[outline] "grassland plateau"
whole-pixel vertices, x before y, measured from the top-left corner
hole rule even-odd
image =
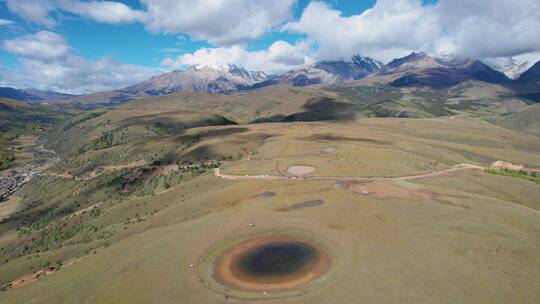
[[[25,185],[0,210],[0,278],[2,303],[245,303],[255,300],[273,303],[537,303],[540,296],[540,185],[533,179],[540,167],[537,104],[511,94],[508,88],[481,82],[467,82],[451,88],[433,89],[383,87],[354,81],[344,84],[296,88],[281,86],[220,95],[190,91],[129,101],[119,105],[69,110],[52,107],[50,115],[67,115],[45,134],[45,148],[54,150],[62,158]],[[520,166],[520,174],[494,174],[506,169],[491,166],[499,161]],[[290,263],[292,272],[267,267],[276,261]]]

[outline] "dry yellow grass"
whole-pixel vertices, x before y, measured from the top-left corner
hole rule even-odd
[[[536,233],[540,227],[537,211],[494,196],[498,195],[498,188],[481,194],[482,186],[471,185],[465,190],[446,190],[444,186],[434,187],[427,184],[457,177],[438,177],[425,182],[389,183],[392,189],[414,189],[431,197],[388,196],[366,195],[335,186],[331,181],[311,181],[300,183],[270,181],[226,181],[207,176],[196,182],[207,187],[186,201],[170,200],[172,206],[138,228],[139,233],[124,238],[98,253],[31,285],[2,293],[4,303],[54,303],[59,301],[86,303],[152,303],[204,303],[225,301],[225,295],[208,289],[195,269],[190,268],[189,264],[196,264],[210,246],[224,240],[242,235],[256,235],[277,229],[281,233],[288,231],[306,231],[330,244],[341,264],[335,264],[338,270],[333,281],[315,291],[307,290],[290,298],[267,301],[271,303],[323,303],[390,302],[415,303],[422,302],[453,303],[462,301],[480,303],[505,303],[517,299],[522,303],[534,303],[539,295],[534,285],[539,279],[538,274],[540,247]],[[290,209],[291,205],[309,199],[323,199],[325,204],[304,209]],[[529,182],[525,189],[529,196],[523,195],[521,199],[533,204],[538,185]],[[256,194],[262,190],[276,192],[276,197],[256,198]],[[496,183],[500,177],[479,173],[487,183]],[[458,178],[474,178],[469,170]],[[505,180],[510,187],[521,180]],[[229,290],[226,294],[235,298],[235,291]],[[232,299],[237,304],[245,301]],[[156,196],[155,201],[165,197]]]
[[[168,190],[115,202],[104,200],[102,207],[104,215],[96,220],[95,225],[106,225],[117,232],[108,245],[99,247],[95,253],[32,284],[0,294],[3,303],[249,303],[241,292],[208,287],[199,267],[201,259],[210,248],[233,239],[272,233],[302,233],[332,249],[332,280],[315,290],[305,286],[290,294],[259,294],[256,298],[268,298],[265,303],[491,303],[536,303],[540,295],[538,284],[540,277],[539,205],[540,187],[529,181],[468,170],[411,180],[381,181],[374,183],[346,183],[335,180],[226,180],[207,174],[182,183]],[[465,116],[455,118],[419,119],[367,119],[342,122],[284,123],[231,126],[213,126],[190,129],[180,136],[206,135],[202,140],[183,150],[173,150],[181,137],[177,135],[152,137],[152,141],[129,143],[132,157],[155,153],[164,147],[170,147],[176,159],[203,157],[217,158],[230,155],[235,156],[221,169],[227,174],[286,174],[290,165],[314,165],[316,175],[397,176],[448,168],[459,163],[485,163],[498,159],[540,168],[540,142],[536,136],[502,128]],[[23,256],[0,266],[0,277],[11,280],[22,276],[33,261]],[[69,258],[95,243],[69,245],[46,252],[39,260]],[[155,209],[160,210],[126,229],[122,223],[125,217]],[[295,204],[321,199],[325,203],[294,209]],[[265,190],[276,194],[270,197],[256,196]],[[105,123],[108,119],[105,113],[98,121]],[[336,149],[330,153],[324,151],[329,147]],[[10,241],[3,237],[0,243],[5,244]]]
[[[7,200],[5,201],[0,203],[0,221],[1,221],[6,218],[7,218],[16,211],[20,204],[21,198],[17,196],[12,196]]]

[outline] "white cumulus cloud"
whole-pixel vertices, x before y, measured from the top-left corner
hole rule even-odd
[[[453,55],[476,58],[514,56],[540,50],[540,2],[536,0],[522,0],[518,1],[504,0],[439,0],[436,4],[426,5],[420,0],[378,0],[374,6],[360,14],[351,16],[343,16],[341,12],[334,9],[324,2],[312,1],[303,12],[299,20],[286,24],[283,29],[289,31],[303,33],[318,47],[317,59],[345,59],[358,52],[385,61],[414,50],[419,50],[438,55]]]
[[[199,40],[205,40],[213,44],[221,46],[229,46],[246,42],[260,37],[267,32],[279,26],[291,18],[291,11],[295,1],[291,0],[215,0],[211,1],[205,0],[140,0],[146,7],[148,17],[146,25],[150,30],[159,32],[188,34],[193,38]]]
[[[62,14],[69,13],[97,22],[115,24],[141,22],[150,30],[155,32],[190,35],[193,39],[207,41],[214,45],[227,46],[244,43],[262,36],[269,31],[276,29],[292,18],[292,9],[296,1],[292,0],[196,0],[140,0],[145,10],[134,9],[123,3],[116,1],[46,0],[5,0],[8,9],[27,21],[50,28],[54,27]]]
[[[120,2],[108,1],[93,1],[89,2],[75,1],[64,1],[66,0],[60,2],[60,8],[64,10],[93,20],[97,22],[104,23],[118,24],[123,23],[144,22],[146,15],[144,11],[139,10],[135,10]]]
[[[511,56],[515,56],[540,50],[540,2],[536,0],[522,0],[518,1],[508,0],[477,0],[473,1],[461,0],[440,0],[436,6],[435,13],[439,20],[439,27],[444,31],[440,38],[444,46],[437,52],[449,52],[473,58]]]
[[[40,31],[35,34],[27,35],[15,39],[3,41],[3,49],[7,51],[21,56],[26,58],[41,59],[55,59],[66,56],[71,51],[68,43],[64,38],[64,37],[55,33],[47,31]]]
[[[183,68],[195,64],[235,63],[253,70],[260,70],[270,73],[280,73],[314,61],[347,59],[356,54],[372,57],[385,62],[413,51],[422,51],[435,55],[453,55],[482,59],[491,58],[493,63],[503,66],[514,76],[524,67],[530,66],[540,51],[540,0],[439,0],[433,4],[425,4],[423,0],[377,0],[373,7],[357,15],[345,15],[326,2],[314,0],[310,2],[297,20],[291,19],[296,0],[140,0],[143,9],[135,9],[117,1],[77,0],[4,0],[8,9],[29,22],[48,27],[54,27],[63,14],[73,14],[96,22],[113,24],[139,22],[144,24],[149,31],[170,34],[206,41],[216,47],[205,47],[195,51],[177,56],[170,52],[161,64],[171,68]],[[76,56],[63,36],[48,31],[41,32],[4,41],[1,48],[19,56],[21,77],[11,76],[15,80],[33,85],[29,80],[35,80],[38,86],[47,84],[66,90],[86,91],[100,87],[109,88],[130,84],[156,72],[156,70],[117,62],[109,58],[92,61]],[[297,42],[275,41],[266,49],[255,51],[249,48],[249,42],[260,38],[272,30],[299,33],[305,36]],[[10,20],[0,19],[0,25],[11,24]]]
[[[41,25],[49,27],[55,26],[56,22],[49,14],[55,8],[55,4],[53,1],[45,0],[38,1],[34,0],[6,0],[6,5],[8,9],[27,21],[35,23]]]
[[[6,0],[7,8],[27,21],[44,26],[49,27],[55,26],[57,22],[53,15],[54,12],[58,13],[67,12],[101,23],[117,24],[124,23],[143,22],[146,18],[146,12],[133,9],[123,3],[114,1],[88,1],[66,0]]]
[[[45,31],[41,31],[35,34],[23,36],[15,39],[5,41],[2,48],[19,56],[19,67],[9,70],[3,70],[0,74],[0,84],[4,86],[10,86],[22,88],[29,87],[41,89],[49,89],[72,93],[84,93],[108,90],[121,88],[144,80],[161,72],[161,70],[123,63],[107,57],[96,60],[89,60],[73,54],[72,49],[64,37],[56,33]]]
[[[383,60],[388,60],[411,51],[425,48],[440,35],[436,19],[433,13],[433,8],[423,6],[420,0],[379,0],[373,8],[369,9],[358,15],[348,16],[343,16],[341,12],[332,8],[327,3],[315,1],[310,3],[303,12],[299,20],[285,25],[284,30],[308,34],[309,39],[318,45],[317,59],[322,60],[348,59],[353,55],[359,53]]]
[[[13,21],[5,19],[0,19],[0,26],[10,25],[14,23]]]
[[[162,61],[162,64],[168,66],[176,68],[180,68],[193,65],[232,63],[243,66],[251,70],[257,70],[264,71],[268,73],[281,73],[298,67],[309,62],[309,45],[303,42],[292,45],[284,41],[279,40],[273,43],[267,50],[253,51],[246,50],[243,46],[236,45],[229,47],[207,48],[202,48],[192,53],[184,54],[175,58],[168,57]]]

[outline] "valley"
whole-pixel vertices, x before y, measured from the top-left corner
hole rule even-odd
[[[338,0],[0,0],[0,304],[495,304],[540,304],[540,13],[540,0]]]
[[[342,64],[319,63],[278,77],[252,73],[237,66],[233,71],[250,77],[234,83],[220,79],[220,86],[208,85],[208,75],[226,75],[234,66],[227,65],[211,71],[209,66],[157,76],[128,90],[71,96],[42,104],[2,99],[2,149],[15,153],[1,179],[7,200],[0,203],[0,282],[2,303],[248,303],[255,300],[270,303],[450,303],[461,302],[488,303],[534,303],[538,297],[539,240],[540,152],[538,105],[532,97],[540,90],[536,81],[521,84],[477,62],[450,62],[415,53],[385,65],[359,57]]]
[[[42,143],[43,139],[35,138],[29,146],[23,146],[22,151],[27,155],[29,155],[29,159],[24,160],[23,162],[8,169],[0,172],[0,202],[4,201],[10,196],[16,192],[36,175],[50,167],[60,160],[57,154],[53,151],[44,148]]]

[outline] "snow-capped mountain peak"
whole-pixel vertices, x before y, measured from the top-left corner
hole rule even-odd
[[[188,70],[197,71],[211,71],[225,74],[229,74],[234,76],[243,78],[250,79],[256,82],[265,80],[268,76],[264,72],[260,71],[251,71],[241,66],[235,64],[227,63],[222,63],[212,64],[207,63],[203,64],[198,64],[193,66]]]
[[[227,63],[204,63],[200,64],[192,65],[191,69],[196,70],[210,69],[213,70],[224,72],[228,72],[232,69],[234,69],[238,68],[236,65]]]
[[[376,71],[380,69],[383,65],[382,63],[373,59],[369,57],[364,57],[360,55],[354,55],[352,58],[352,62],[358,67],[365,70],[366,71],[371,73]]]
[[[245,68],[234,64],[226,63],[204,63],[202,64],[197,64],[192,66],[187,70],[198,71],[211,71],[224,73],[239,74],[243,74],[248,72]]]
[[[182,91],[196,91],[216,93],[223,93],[242,89],[267,79],[268,77],[265,73],[258,71],[249,71],[243,67],[237,65],[226,63],[221,64],[205,64],[195,65],[184,71],[174,71],[156,76],[142,83],[126,88],[123,91],[139,95],[159,95]]]
[[[533,66],[536,62],[540,60],[540,54],[535,55],[533,54],[526,57],[525,56],[511,57],[491,58],[483,60],[487,64],[494,69],[503,72],[507,76],[512,79],[516,79],[523,73]]]

